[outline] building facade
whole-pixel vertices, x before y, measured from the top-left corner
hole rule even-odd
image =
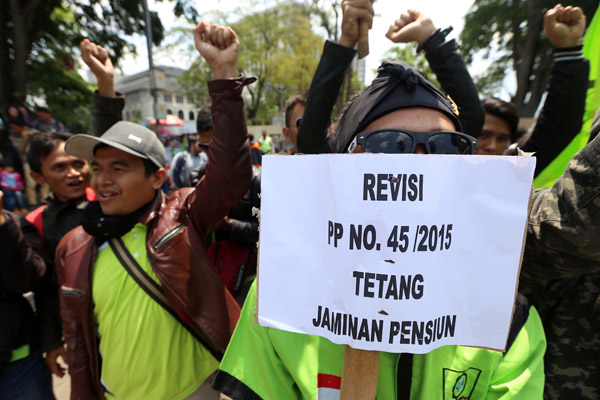
[[[195,131],[196,123],[195,119],[198,108],[185,96],[178,83],[177,78],[183,74],[184,70],[178,68],[165,66],[155,66],[154,71],[157,96],[157,106],[158,116],[161,120],[168,114],[176,115],[184,121],[186,129]],[[154,119],[153,102],[150,90],[150,71],[148,70],[133,75],[115,78],[115,89],[126,96],[125,108],[123,112],[123,119],[139,123],[148,123]]]

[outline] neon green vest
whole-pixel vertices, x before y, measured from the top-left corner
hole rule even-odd
[[[466,400],[485,399],[542,399],[544,383],[543,357],[546,346],[543,328],[537,311],[531,306],[527,319],[509,350],[505,353],[485,349],[456,346],[446,346],[423,355],[412,355],[412,367],[403,365],[410,355],[381,353],[377,395],[377,399],[398,399],[397,391],[410,391],[410,399]],[[253,323],[256,306],[256,283],[250,291],[231,342],[223,359],[215,385],[216,389],[235,399],[338,399],[344,347],[321,337],[298,334],[260,326]],[[398,387],[399,375],[410,382],[410,387]]]

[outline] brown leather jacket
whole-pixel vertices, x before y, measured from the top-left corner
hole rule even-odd
[[[195,324],[203,334],[202,342],[211,353],[220,359],[228,343],[239,314],[239,308],[214,271],[203,243],[206,235],[240,199],[248,189],[251,178],[251,162],[241,95],[242,87],[250,81],[239,78],[234,80],[217,80],[209,83],[209,90],[212,97],[213,137],[205,176],[196,187],[179,190],[168,198],[159,192],[147,213],[140,220],[147,225],[147,251],[152,267],[160,281],[163,291],[183,320]],[[71,399],[91,399],[104,398],[100,377],[98,349],[94,324],[92,289],[92,269],[98,249],[96,240],[81,228],[77,227],[64,237],[56,251],[56,265],[60,286],[61,315],[67,347],[67,358],[71,380]]]

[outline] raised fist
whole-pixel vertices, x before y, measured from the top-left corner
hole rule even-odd
[[[226,27],[201,21],[193,30],[195,46],[196,48],[212,69],[216,79],[233,78],[237,76],[237,61],[239,45],[239,40],[237,35],[231,27]]]
[[[372,26],[374,13],[372,1],[370,0],[342,0],[342,11],[343,13],[341,29],[341,34],[337,44],[352,48],[357,44],[360,34],[359,21],[367,24],[370,30]]]
[[[105,48],[92,42],[88,39],[83,39],[80,44],[81,55],[83,60],[98,80],[98,90],[100,95],[107,96],[115,96],[113,83],[114,73],[114,68],[107,51]]]
[[[547,11],[544,17],[544,27],[547,37],[554,47],[558,48],[575,46],[579,44],[585,31],[586,23],[586,18],[581,8],[569,6],[564,7],[558,3],[555,7]]]
[[[421,46],[436,30],[436,29],[431,19],[423,14],[419,11],[413,9],[409,9],[404,13],[389,27],[386,37],[395,43],[403,43],[416,42]]]

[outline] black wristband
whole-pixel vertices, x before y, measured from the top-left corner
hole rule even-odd
[[[430,50],[437,48],[440,44],[444,43],[448,34],[454,29],[451,25],[450,27],[443,29],[439,28],[431,35],[420,45],[417,48],[417,54],[426,48]]]

